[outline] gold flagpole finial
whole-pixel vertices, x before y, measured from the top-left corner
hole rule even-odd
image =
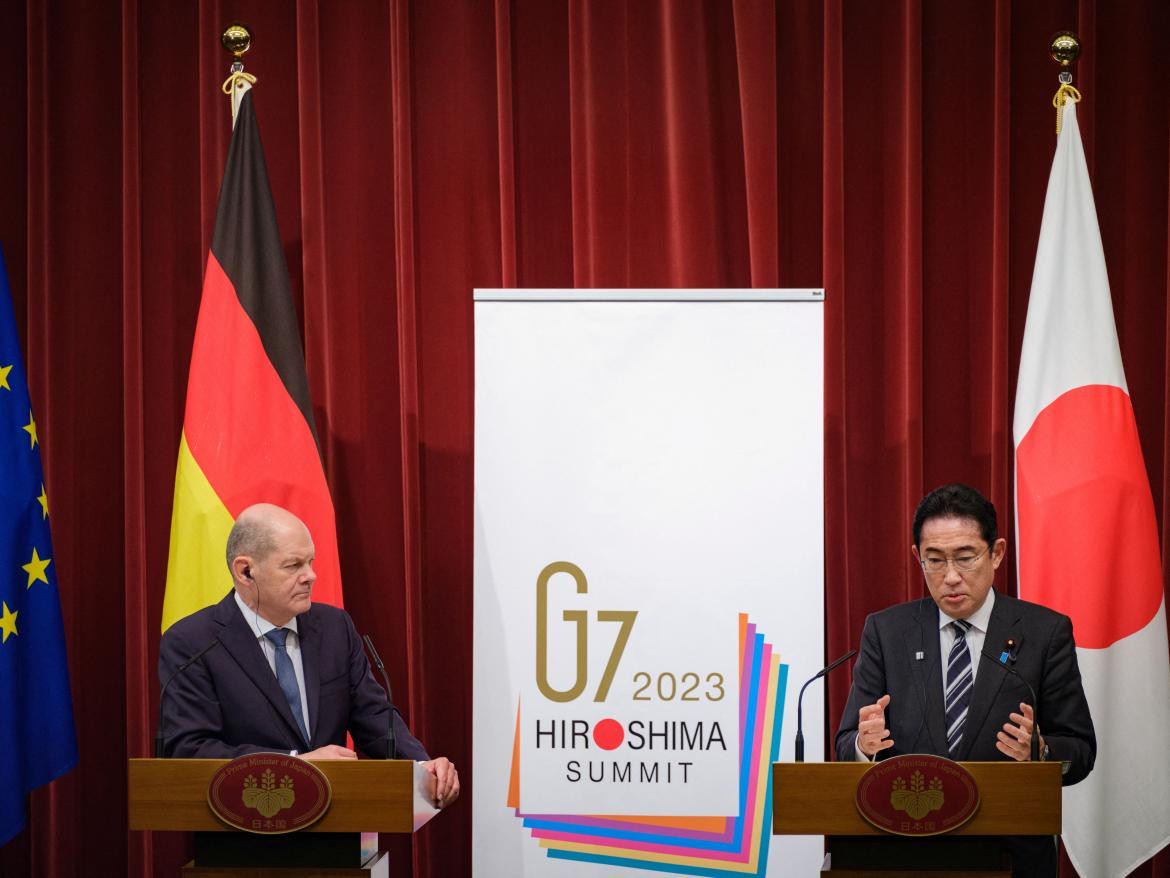
[[[240,23],[232,23],[224,30],[220,40],[225,50],[233,54],[235,61],[242,64],[244,54],[251,48],[251,33],[248,27]]]
[[[1062,74],[1067,71],[1078,59],[1081,52],[1081,44],[1076,34],[1070,31],[1061,31],[1054,35],[1050,42],[1050,51],[1052,58],[1061,65]]]
[[[233,55],[233,60],[228,78],[223,82],[222,91],[230,97],[231,104],[233,128],[240,98],[243,93],[257,81],[254,75],[244,72],[243,56],[251,47],[252,37],[250,29],[242,23],[232,23],[224,30],[221,37],[221,42],[224,48]]]
[[[1064,104],[1070,100],[1075,103],[1081,101],[1081,94],[1072,84],[1071,66],[1077,61],[1081,53],[1081,44],[1076,34],[1070,31],[1060,31],[1052,37],[1049,48],[1052,58],[1060,64],[1059,81],[1060,85],[1053,99],[1053,105],[1056,109],[1056,132],[1059,136],[1062,125],[1062,112]]]

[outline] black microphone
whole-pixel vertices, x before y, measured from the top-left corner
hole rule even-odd
[[[387,759],[397,759],[396,740],[394,729],[394,716],[395,710],[389,678],[384,665],[369,635],[364,635],[363,640],[375,665],[382,675],[390,709],[389,715],[387,739],[388,744],[387,753]]]
[[[1035,691],[1029,682],[1006,662],[1009,656],[998,657],[987,651],[985,646],[981,651],[981,656],[999,666],[1023,683],[1032,697],[1034,727],[1030,742],[1030,757],[1032,761],[1039,761],[1039,747],[1040,729],[1038,709],[1038,700]],[[1014,660],[1014,655],[1010,657]]]
[[[822,677],[858,653],[855,648],[831,663],[816,674],[803,685],[798,696],[798,717],[795,741],[795,762],[804,763],[804,738],[802,728],[802,700],[805,689],[813,682]]]
[[[190,666],[210,650],[221,642],[217,637],[192,657],[186,660],[175,669],[165,682],[160,692],[159,717],[155,739],[155,758],[163,758],[164,752],[163,717],[163,711],[166,691],[171,683]]]

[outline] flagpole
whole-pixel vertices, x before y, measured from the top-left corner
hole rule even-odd
[[[250,49],[252,37],[250,30],[247,26],[239,23],[233,23],[226,28],[221,37],[221,42],[224,48],[233,55],[234,60],[230,67],[229,76],[223,85],[223,90],[230,100],[233,131],[240,102],[244,95],[256,81],[256,77],[244,72],[243,55]]]

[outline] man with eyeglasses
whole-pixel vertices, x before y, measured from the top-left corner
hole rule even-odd
[[[1096,749],[1094,729],[1079,672],[1070,618],[1051,610],[992,590],[995,571],[1006,553],[1006,540],[998,537],[996,508],[974,488],[953,483],[933,490],[920,502],[913,519],[911,551],[921,567],[930,597],[892,607],[866,618],[853,683],[835,741],[839,760],[871,760],[909,753],[929,753],[963,761],[1029,760],[1035,734],[1041,758],[1065,762],[1064,785],[1077,783],[1092,770]],[[1056,847],[1045,839],[1021,837],[1004,840],[1013,855],[1013,875],[1056,875]],[[1009,666],[1034,688],[1038,701],[1039,725],[1030,692],[1003,664]]]

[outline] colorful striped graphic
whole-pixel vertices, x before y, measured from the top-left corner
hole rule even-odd
[[[733,875],[762,875],[766,873],[772,818],[771,763],[778,758],[788,668],[743,613],[739,616],[740,696],[740,749],[739,814],[725,817],[638,817],[530,814],[519,812],[519,709],[507,806],[513,808],[550,858],[679,874],[710,876]]]
[[[193,346],[184,423],[177,465],[167,582],[161,628],[221,599],[233,585],[223,552],[234,517],[253,502],[271,502],[289,509],[308,525],[316,548],[314,600],[342,606],[334,512],[317,441],[299,330],[250,92],[241,101],[225,167]]]

